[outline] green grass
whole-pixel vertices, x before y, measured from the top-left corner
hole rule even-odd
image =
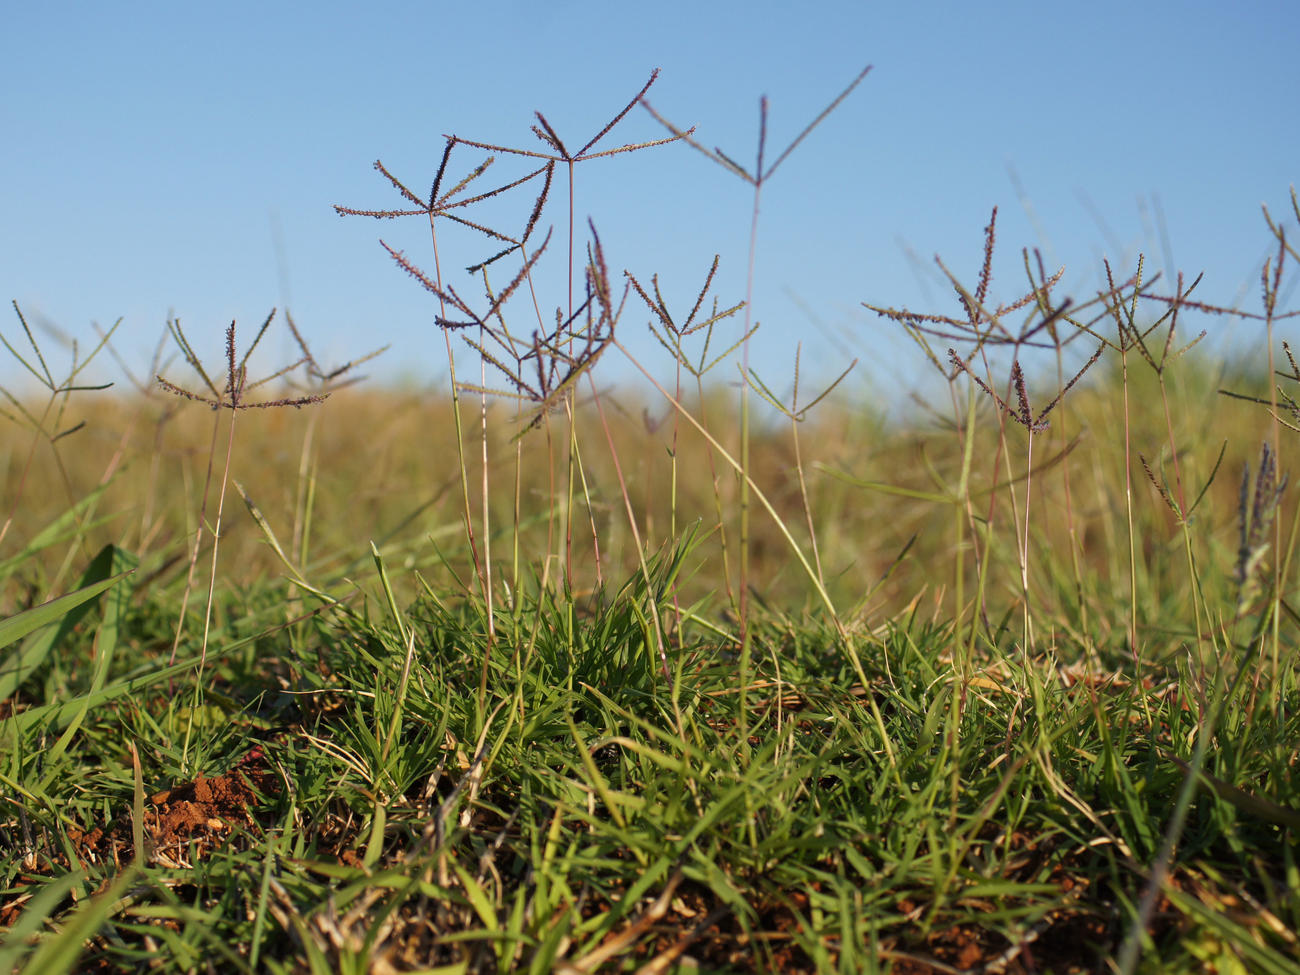
[[[208,369],[177,322],[168,331],[195,380],[142,381],[134,395],[84,388],[107,342],[57,380],[32,332],[5,341],[49,395],[12,394],[0,470],[0,934],[0,971],[595,972],[1293,971],[1300,962],[1300,734],[1295,587],[1296,510],[1283,473],[1293,465],[1299,371],[1274,333],[1293,251],[1281,228],[1256,311],[1204,305],[1180,282],[1119,281],[1099,297],[1066,303],[1030,256],[1023,300],[993,308],[994,221],[974,287],[955,280],[957,315],[879,310],[942,372],[941,391],[891,420],[849,373],[828,396],[748,372],[736,302],[712,297],[710,271],[694,308],[668,309],[654,281],[615,287],[599,236],[561,258],[571,285],[550,325],[525,295],[545,254],[531,233],[596,143],[576,153],[538,116],[548,158],[451,139],[427,200],[379,168],[405,198],[405,211],[430,222],[434,268],[446,218],[476,212],[482,150],[519,163],[537,193],[520,231],[497,230],[474,284],[460,289],[389,249],[438,303],[454,375],[449,395],[346,387],[354,370],[322,367],[290,318],[304,357],[258,387],[230,329],[222,368]],[[1184,345],[1190,315],[1257,317],[1268,361],[1221,364]],[[619,336],[649,320],[665,351],[640,395],[603,388],[598,359],[625,354]],[[761,136],[756,170],[710,151],[755,194],[781,192]],[[749,381],[743,399],[720,389],[737,360]]]

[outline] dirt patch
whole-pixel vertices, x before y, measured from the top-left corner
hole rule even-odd
[[[231,839],[237,830],[259,835],[270,804],[283,790],[281,774],[271,767],[261,747],[257,746],[228,772],[214,777],[205,776],[155,793],[146,799],[143,819],[146,859],[167,867],[188,867]],[[73,824],[66,828],[72,854],[33,842],[23,862],[24,867],[7,894],[0,898],[0,928],[14,925],[35,890],[45,884],[51,874],[87,866],[111,864],[116,872],[135,859],[133,826],[129,812],[105,824],[87,828]]]
[[[265,792],[266,786],[276,782],[274,777],[247,766],[216,777],[200,776],[193,781],[155,794],[149,798],[144,817],[146,838],[152,847],[152,857],[160,861],[174,860],[173,865],[181,865],[190,856],[202,856],[226,839],[235,825],[251,828],[258,826],[255,812],[262,802],[258,792]]]
[[[261,829],[259,817],[284,787],[279,773],[272,769],[261,746],[254,748],[227,773],[211,777],[200,775],[194,780],[154,793],[145,800],[143,829],[148,859],[170,867],[188,866],[228,840],[237,826],[255,833]],[[119,817],[105,827],[96,826],[88,830],[70,826],[68,834],[76,854],[87,865],[111,862],[119,866],[135,858],[132,823],[129,814]]]

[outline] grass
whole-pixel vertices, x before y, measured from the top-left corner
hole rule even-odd
[[[384,244],[437,305],[453,380],[444,394],[356,386],[356,364],[325,367],[287,315],[302,358],[255,381],[252,356],[274,313],[241,355],[232,324],[219,371],[208,367],[178,321],[168,325],[180,362],[153,367],[132,395],[85,385],[112,333],[57,380],[25,318],[8,348],[47,394],[10,393],[0,527],[0,872],[0,969],[16,971],[449,972],[850,972],[1293,971],[1300,959],[1296,512],[1284,473],[1293,455],[1300,370],[1274,332],[1294,252],[1279,221],[1258,310],[1216,308],[1186,284],[1107,269],[1109,287],[1069,302],[1029,251],[1022,298],[994,304],[995,212],[973,285],[952,274],[956,313],[871,307],[912,337],[944,390],[887,419],[850,372],[811,392],[796,370],[791,391],[748,368],[751,305],[713,296],[714,263],[692,308],[669,308],[656,277],[616,283],[594,224],[538,234],[555,192],[562,211],[588,158],[680,150],[664,143],[596,148],[645,99],[649,84],[578,152],[538,114],[538,151],[449,140],[427,197],[378,166],[406,208],[342,213],[428,221],[432,271]],[[1258,319],[1268,361],[1218,364],[1187,344],[1192,315]],[[755,199],[751,251],[762,246],[759,198],[789,151],[767,154],[764,102],[753,170],[666,120],[667,143],[688,143],[740,177]],[[626,354],[621,335],[648,319],[668,358],[642,362],[644,395],[602,387],[599,360]],[[486,236],[469,288],[441,276],[447,232]],[[566,230],[559,309],[548,317],[532,294]],[[735,398],[713,379],[738,362],[747,383]],[[532,193],[511,225],[498,214],[521,191]],[[512,163],[523,167],[485,191],[481,181]]]

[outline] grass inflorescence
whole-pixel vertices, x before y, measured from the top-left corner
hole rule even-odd
[[[395,265],[430,295],[451,381],[443,391],[390,391],[358,383],[357,366],[322,367],[290,315],[283,320],[301,356],[250,381],[251,357],[275,312],[240,356],[233,323],[214,371],[177,320],[167,326],[180,362],[158,360],[127,395],[81,378],[114,339],[110,330],[58,380],[24,314],[7,351],[46,391],[7,390],[0,538],[0,968],[13,971],[452,972],[842,972],[1293,971],[1300,962],[1300,742],[1295,561],[1300,525],[1287,474],[1296,450],[1298,368],[1277,330],[1296,255],[1284,222],[1265,213],[1276,251],[1262,272],[1259,310],[1213,305],[1188,284],[1105,267],[1096,294],[1065,296],[1035,251],[1022,251],[1023,294],[995,300],[996,209],[987,227],[974,286],[947,269],[956,311],[863,304],[912,338],[947,390],[889,418],[847,370],[811,391],[796,347],[791,385],[757,374],[748,359],[761,196],[784,190],[771,176],[868,74],[865,70],[771,162],[764,99],[752,169],[649,107],[649,82],[581,145],[536,113],[537,148],[447,138],[427,196],[377,162],[398,209],[337,208],[343,215],[428,222],[427,261],[383,243]],[[747,294],[717,294],[717,257],[686,307],[673,307],[657,275],[630,272],[572,204],[584,163],[680,150],[691,146],[745,182],[753,198]],[[1209,362],[1186,322],[1198,317],[1256,320],[1270,352],[1261,364]],[[619,355],[647,378],[640,392],[601,385],[602,362]],[[641,111],[669,135],[612,145],[612,133]],[[666,360],[633,360],[626,331],[649,326]],[[477,242],[445,272],[448,229]]]

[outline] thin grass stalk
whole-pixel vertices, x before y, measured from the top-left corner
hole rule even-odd
[[[483,531],[483,554],[481,578],[487,626],[487,642],[478,690],[481,709],[486,698],[488,666],[495,641],[495,618],[493,600],[489,482],[488,411],[487,392],[480,392],[481,496],[481,515]],[[486,387],[486,360],[480,356],[481,386]],[[482,271],[485,287],[488,281],[485,267]],[[480,327],[480,339],[484,331]]]
[[[752,635],[749,617],[749,569],[751,542],[750,529],[750,336],[752,321],[752,303],[756,264],[757,238],[762,186],[764,181],[763,156],[765,147],[768,101],[765,95],[760,100],[760,130],[758,142],[757,161],[753,182],[753,199],[747,262],[744,320],[744,337],[742,345],[742,366],[745,379],[741,386],[741,399],[739,533],[739,573],[738,578],[740,647],[739,729],[742,748],[749,739],[749,721],[747,696],[751,665]],[[824,592],[824,587],[818,581],[818,586]]]
[[[1005,472],[1005,487],[1010,511],[1009,520],[1014,540],[1014,552],[1022,586],[1022,601],[1026,582],[1026,577],[1022,552],[1022,525],[1019,499],[1016,494],[1016,477],[1007,432],[1007,417],[999,410],[998,415],[998,437],[993,472],[999,463]],[[990,543],[992,540],[993,519],[996,506],[996,492],[990,492],[988,523],[990,527]],[[1022,653],[1027,651],[1026,643],[1022,641]],[[996,473],[994,473],[994,483],[996,483]]]
[[[564,402],[569,434],[565,518],[565,574],[569,590],[574,589],[573,570],[573,530],[572,517],[575,493],[575,458],[578,448],[574,410],[574,394],[571,388],[564,392]],[[575,271],[574,256],[575,217],[574,212],[574,162],[570,157],[567,161],[568,211],[567,246],[567,311],[566,320],[572,320],[574,312],[573,291]],[[568,352],[572,354],[574,338],[570,334],[568,342]]]
[[[980,559],[978,594],[975,609],[989,636],[993,636],[991,624],[987,617],[985,598],[987,578],[992,566],[994,530],[998,498],[997,490],[990,490],[987,510],[984,520],[984,544]],[[1002,410],[997,410],[998,428],[995,453],[989,470],[993,473],[993,485],[997,484],[996,472],[999,464],[1005,464],[1007,471],[1007,485],[1013,508],[1012,518],[1013,530],[1019,531],[1015,518],[1015,500],[1006,433],[1007,414]],[[987,376],[991,379],[992,372],[985,343],[980,338],[978,349]],[[975,410],[972,403],[969,413],[972,438],[975,427]],[[985,268],[989,266],[991,260],[990,251],[986,251]],[[973,632],[969,651],[973,654],[975,637]],[[987,271],[981,274],[981,280],[987,280]],[[973,531],[979,523],[972,521],[971,526]],[[970,373],[972,380],[977,378]],[[973,398],[974,390],[969,391]],[[973,537],[978,537],[977,531]]]
[[[463,502],[462,515],[466,528],[467,540],[476,572],[482,585],[482,573],[474,531],[468,480],[468,469],[464,446],[464,432],[460,406],[460,390],[456,380],[455,359],[449,331],[444,328],[443,333],[446,347],[453,418],[455,429],[459,471]],[[445,320],[447,315],[447,309],[440,263],[440,254],[436,229],[436,201],[431,198],[428,215],[435,274],[435,282],[438,286],[439,318]]]
[[[718,529],[722,563],[721,576],[723,580],[729,604],[739,613],[739,605],[738,596],[732,586],[732,576],[730,570],[730,547],[719,486],[720,482],[718,470],[715,465],[715,455],[712,445],[714,440],[708,432],[708,416],[702,376],[696,375],[696,389],[700,404],[700,426],[705,433],[706,440],[710,445],[707,453],[713,491],[713,497]],[[674,422],[677,422],[678,412],[674,409]]]
[[[518,486],[521,482],[522,440],[516,440],[516,504],[514,550],[516,593],[521,577],[520,545],[521,503]],[[551,422],[551,414],[548,409],[542,416],[541,425],[545,432],[548,481],[548,498],[556,499],[555,466],[555,454]],[[556,515],[554,503],[547,510],[547,565],[543,572],[544,580],[548,576],[550,555],[556,551],[555,529]],[[544,322],[539,299],[530,269],[526,279],[534,314],[540,325]],[[520,248],[522,261],[527,266],[530,259],[522,244]],[[544,581],[542,586],[543,592],[547,586]],[[570,306],[572,301],[570,288]]]
[[[564,533],[565,537],[564,574],[566,589],[571,592],[576,590],[573,562],[573,544],[574,536],[573,515],[574,503],[580,485],[592,533],[597,589],[604,580],[599,544],[599,534],[595,520],[594,509],[582,461],[577,432],[576,406],[576,392],[573,384],[567,384],[563,390],[560,400],[565,416],[568,434],[566,460],[566,483],[564,513]],[[568,163],[569,175],[569,212],[567,284],[568,310],[566,321],[572,322],[574,318],[573,301],[574,268],[573,259],[573,192],[573,160]],[[530,269],[527,277],[534,299],[534,308],[540,324],[542,320],[532,280],[532,274]],[[568,354],[572,362],[575,337],[571,329],[567,337]],[[544,422],[549,423],[549,410],[544,410]]]
[[[825,584],[824,574],[820,556],[816,530],[802,460],[798,413],[798,388],[800,351],[797,347],[795,362],[795,375],[790,414],[791,422],[791,433],[800,498],[808,529],[814,565],[818,581],[824,588]]]
[[[987,576],[991,571],[994,557],[994,535],[999,492],[991,489],[984,524],[986,530],[981,572],[979,608],[983,622],[990,638],[994,636],[991,623],[987,618],[985,599]],[[1011,519],[1014,532],[1019,533],[1014,486],[1014,477],[1011,467],[1006,432],[1006,415],[998,410],[998,430],[994,457],[990,469],[996,486],[996,472],[1000,464],[1004,465],[1007,472],[1007,488],[1012,508]],[[986,358],[985,367],[989,369]]]
[[[955,748],[966,711],[968,693],[973,673],[974,644],[978,630],[978,608],[972,605],[969,642],[963,636],[965,609],[964,587],[966,570],[964,555],[967,525],[973,518],[970,488],[970,475],[973,464],[975,431],[976,392],[974,384],[967,382],[966,427],[958,421],[957,428],[962,439],[962,462],[953,512],[954,558],[954,619],[953,646],[959,649],[954,653],[956,696],[955,706],[949,710],[947,735],[950,746]],[[962,787],[961,762],[952,762],[950,766],[948,827],[951,832],[957,824]],[[972,532],[971,549],[978,567],[978,553]],[[955,400],[955,391],[950,382],[950,393]]]
[[[1300,519],[1293,518],[1291,532],[1286,549],[1281,548],[1281,521],[1274,517],[1272,549],[1276,554],[1273,560],[1271,587],[1267,615],[1272,653],[1261,655],[1247,710],[1248,721],[1253,717],[1257,693],[1266,662],[1270,663],[1274,686],[1278,686],[1281,667],[1280,629],[1282,610],[1282,581],[1288,574],[1296,542]],[[1261,275],[1269,375],[1269,410],[1271,421],[1270,430],[1273,456],[1278,457],[1281,421],[1278,409],[1277,376],[1274,345],[1274,332],[1277,300],[1281,287],[1283,267],[1288,249],[1283,228],[1275,226],[1265,209],[1265,216],[1279,243],[1275,263],[1266,259]],[[1282,701],[1280,689],[1274,699]]]
[[[315,507],[318,464],[315,445],[315,435],[320,414],[314,411],[309,417],[300,452],[294,501],[292,534],[290,551],[295,565],[306,571],[310,554],[312,519]],[[290,579],[287,585],[288,616],[298,616],[303,612],[302,589],[296,580]],[[295,642],[301,639],[304,627],[295,627],[293,631]]]
[[[214,419],[204,483],[200,504],[198,520],[195,527],[195,539],[189,557],[185,583],[182,589],[181,603],[177,618],[177,623],[168,665],[174,664],[180,641],[183,634],[189,599],[194,587],[194,578],[201,548],[203,535],[207,521],[206,513],[213,479],[215,454],[220,423],[220,412],[216,412]]]
[[[518,595],[520,591],[522,567],[521,562],[522,502],[522,475],[523,471],[522,456],[523,439],[519,438],[515,440],[514,467],[513,516],[511,588],[513,604],[512,609],[517,611],[519,607]]]
[[[1284,226],[1275,223],[1265,206],[1262,214],[1278,241],[1278,249],[1272,288],[1270,290],[1267,263],[1262,276],[1264,287],[1266,314],[1266,328],[1270,376],[1275,378],[1274,323],[1285,255],[1289,253],[1296,260],[1298,252],[1287,242]],[[1281,651],[1279,634],[1282,580],[1289,575],[1300,525],[1300,517],[1293,517],[1291,535],[1284,560],[1280,549],[1274,548],[1278,555],[1274,569],[1274,597],[1273,663],[1274,675],[1285,674],[1287,683],[1295,679],[1293,669],[1281,670]],[[1278,413],[1276,379],[1270,379],[1270,399],[1275,453],[1279,444],[1281,422]],[[1292,185],[1290,195],[1294,214],[1300,222],[1300,202],[1295,185]],[[1286,690],[1282,681],[1275,681],[1277,706],[1280,707]]]
[[[566,589],[571,592],[576,589],[574,577],[573,558],[573,511],[575,503],[577,485],[576,456],[578,448],[571,390],[566,390],[563,395],[567,430],[564,519],[564,537],[565,545],[564,576]]]
[[[595,509],[580,448],[576,438],[576,420],[570,423],[572,454],[588,517],[589,527],[591,531],[595,576],[595,588],[600,591],[604,583],[604,576],[598,528],[595,517]],[[638,540],[638,550],[642,546]]]
[[[972,602],[969,638],[964,637],[966,604],[964,551],[967,546],[967,529],[970,529],[970,549],[977,580],[981,577],[981,550],[977,544],[975,528],[975,514],[970,486],[975,444],[977,399],[974,384],[968,382],[965,423],[956,408],[956,387],[950,382],[950,394],[953,398],[958,430],[962,439],[962,462],[957,492],[957,503],[953,505],[954,567],[955,605],[954,610],[955,644],[965,647],[965,654],[960,659],[963,681],[967,681],[978,631],[982,593],[982,585],[976,584],[980,595]]]
[[[669,538],[675,539],[677,535],[677,521],[679,461],[678,457],[681,426],[680,419],[674,410],[672,417],[670,445]],[[682,364],[680,359],[675,359],[674,393],[680,401],[682,398]]]
[[[234,440],[234,432],[238,410],[232,408],[229,425],[225,460],[218,495],[217,509],[212,531],[213,540],[209,582],[206,601],[198,667],[196,671],[193,690],[193,714],[198,714],[204,697],[202,680],[206,662],[206,656],[211,630],[211,621],[215,596],[221,528],[226,490],[229,482]],[[186,723],[185,733],[181,751],[181,767],[187,768],[188,748],[195,720],[191,720]],[[233,406],[238,404],[239,392],[232,387],[231,396]]]
[[[1180,455],[1173,426],[1173,411],[1169,398],[1165,364],[1166,360],[1162,358],[1156,372],[1157,384],[1160,391],[1166,431],[1174,474],[1174,491],[1177,502],[1177,516],[1186,560],[1193,590],[1193,607],[1196,632],[1196,647],[1204,647],[1206,642],[1206,628],[1213,629],[1213,621],[1209,617],[1209,610],[1201,594],[1190,526],[1190,516],[1181,469]],[[1173,306],[1173,317],[1168,328],[1167,342],[1172,340],[1177,321],[1177,301]],[[1182,295],[1182,277],[1180,273],[1177,294]],[[1202,625],[1202,612],[1206,613],[1205,629]]]
[[[1277,457],[1280,444],[1280,423],[1278,412],[1276,369],[1274,342],[1276,304],[1287,249],[1284,231],[1279,227],[1277,234],[1279,244],[1273,278],[1270,286],[1270,266],[1266,260],[1262,273],[1263,293],[1268,365],[1272,448]],[[1280,519],[1275,518],[1273,525],[1274,534],[1273,551],[1277,554],[1273,560],[1273,575],[1270,602],[1272,655],[1274,674],[1278,673],[1281,652],[1280,633],[1283,569]]]
[[[450,332],[444,328],[443,333],[447,356],[452,412],[456,438],[458,469],[462,498],[462,516],[471,558],[486,607],[491,607],[490,579],[476,541],[472,514],[459,387],[456,378],[454,351],[450,339]],[[438,286],[439,315],[444,321],[447,314],[446,302],[443,296],[443,283],[435,220],[435,201],[431,199],[429,211],[429,221],[436,282]],[[479,682],[479,704],[481,709],[486,697],[486,676],[491,647],[491,635]],[[492,614],[489,608],[488,623],[490,635],[492,627]],[[484,448],[484,476],[486,479],[486,442]],[[485,507],[487,493],[485,488],[484,497]],[[487,532],[485,510],[485,533]]]
[[[1138,585],[1136,548],[1137,542],[1134,524],[1131,415],[1129,374],[1127,365],[1128,347],[1121,334],[1119,346],[1122,399],[1124,459],[1125,503],[1128,543],[1130,584],[1129,605],[1129,640],[1135,681],[1141,681],[1142,661],[1138,636]],[[1143,698],[1148,720],[1150,718],[1149,707]]]
[[[753,496],[767,512],[799,562],[805,575],[813,586],[821,603],[829,613],[832,623],[845,647],[856,674],[864,687],[870,686],[854,643],[846,629],[827,590],[817,580],[816,572],[780,517],[776,509],[757,483],[743,473],[741,464],[685,407],[673,397],[617,339],[612,339],[611,344],[618,348],[666,401],[704,437],[707,442],[731,467],[735,473],[749,482]]]
[[[1284,667],[1280,655],[1281,651],[1275,636],[1271,660],[1272,672],[1270,685],[1273,689],[1273,704],[1280,727],[1286,718],[1281,712],[1285,705],[1290,684],[1294,681],[1295,667]],[[1275,579],[1280,580],[1289,577],[1300,538],[1300,518],[1293,507],[1293,516],[1285,550],[1278,550],[1277,560],[1281,568],[1275,568]],[[1252,688],[1251,698],[1247,708],[1247,716],[1253,716],[1258,688],[1262,678],[1262,658],[1261,671],[1257,673]],[[1278,606],[1285,610],[1280,595],[1277,599]],[[1275,617],[1281,615],[1276,607],[1272,612]],[[1273,624],[1276,631],[1278,621],[1274,620]]]
[[[315,436],[320,414],[314,410],[308,419],[300,451],[295,497],[291,549],[295,564],[306,567],[310,550],[312,517],[316,493],[318,463],[315,451]]]
[[[678,538],[677,523],[678,492],[680,419],[672,411],[669,456],[669,514],[668,541]],[[682,613],[679,596],[678,581],[674,579],[671,591],[671,603],[673,611],[673,632],[677,637],[680,648],[682,624]],[[674,357],[675,364],[674,381],[674,391],[680,400],[682,393],[682,362],[680,357]],[[653,465],[647,460],[647,474]],[[647,497],[647,514],[650,510],[650,501]]]
[[[824,586],[825,582],[820,556],[816,529],[802,459],[799,425],[840,383],[856,365],[856,359],[825,389],[810,402],[801,408],[799,402],[801,344],[796,344],[793,387],[790,406],[786,406],[756,374],[749,377],[757,386],[757,391],[768,404],[779,411],[791,421],[791,434],[797,480],[801,507],[808,530],[814,565],[816,569],[818,581]]]
[[[1066,531],[1070,547],[1070,558],[1081,631],[1085,636],[1090,634],[1089,615],[1085,600],[1080,541],[1078,535],[1073,504],[1071,465],[1062,464],[1062,485],[1064,500]],[[1054,346],[1058,388],[1064,388],[1067,381],[1064,363],[1064,344],[1061,340],[1055,322],[1049,322],[1048,327]],[[1067,414],[1068,405],[1063,400],[1058,407],[1060,438],[1063,449],[1069,445]],[[1051,309],[1045,289],[1037,305],[1041,314],[1050,315]],[[1029,260],[1029,253],[1026,249],[1023,254],[1027,276],[1032,286],[1036,281]],[[1095,648],[1090,639],[1085,641],[1087,649],[1090,654]],[[1039,257],[1039,282],[1045,277]]]
[[[551,420],[549,415],[543,419],[542,427],[545,435],[547,451],[548,499],[558,498],[556,479],[556,446],[554,442]],[[561,559],[556,536],[557,528],[557,516],[556,507],[553,501],[547,506],[547,540],[544,578],[549,575],[552,558]]]
[[[1134,478],[1132,462],[1133,452],[1128,355],[1134,343],[1125,333],[1124,312],[1121,301],[1114,288],[1107,264],[1107,275],[1111,285],[1111,292],[1116,295],[1115,320],[1117,331],[1117,342],[1120,358],[1123,420],[1125,502],[1128,542],[1130,586],[1129,603],[1129,630],[1130,652],[1133,664],[1133,680],[1140,683],[1142,679],[1143,661],[1138,632],[1138,603],[1137,536],[1135,525],[1133,486]],[[1145,256],[1139,255],[1131,304],[1127,316],[1132,327],[1136,328],[1136,302],[1141,290]],[[1149,726],[1153,720],[1149,698],[1145,695],[1139,695],[1145,720]]]
[[[1071,570],[1074,576],[1075,596],[1078,607],[1081,632],[1087,636],[1091,631],[1089,611],[1086,603],[1081,556],[1082,546],[1075,517],[1070,464],[1062,464],[1062,484],[1064,499],[1066,529],[1070,544]],[[1069,445],[1067,404],[1063,401],[1058,408],[1060,439],[1063,448]],[[1065,376],[1062,346],[1058,343],[1056,351],[1058,386],[1064,386]],[[1089,638],[1085,643],[1090,655],[1095,649],[1095,644]]]
[[[797,420],[792,420],[792,438],[795,460],[795,466],[801,501],[808,530],[814,566],[819,584],[826,586],[817,537],[802,459]]]
[[[461,408],[459,388],[456,381],[454,354],[448,333],[444,329],[444,338],[447,346],[449,374],[449,382],[451,386],[452,412],[457,444],[458,469],[462,491],[462,516],[466,531],[467,541],[476,578],[482,587],[484,583],[482,566],[476,534],[473,525],[472,507],[468,483],[468,468],[464,444],[464,430]]]
[[[680,139],[713,161],[753,186],[753,201],[747,270],[745,313],[745,331],[742,340],[742,371],[744,378],[741,394],[740,501],[739,578],[738,609],[741,631],[741,683],[742,741],[747,733],[747,707],[745,698],[748,679],[750,644],[748,605],[750,543],[749,530],[750,480],[749,339],[751,334],[752,300],[762,186],[784,161],[820,123],[842,103],[872,69],[868,64],[786,147],[769,167],[764,167],[768,105],[766,95],[760,99],[760,127],[755,171],[751,174],[719,149],[709,150],[692,138],[693,130],[682,130],[661,116],[645,99],[645,88],[636,99],[651,115],[671,132],[674,139]],[[836,624],[843,634],[841,622],[836,618]],[[856,657],[856,650],[849,646],[849,652]]]
[[[1215,629],[1211,614],[1201,589],[1189,519],[1180,479],[1175,485],[1180,494],[1179,503],[1179,528],[1193,593],[1192,604],[1196,634],[1196,644],[1198,648],[1205,646],[1208,638],[1211,645],[1212,661],[1217,660],[1218,654],[1211,635]],[[1166,428],[1171,439],[1170,447],[1176,459],[1177,449],[1172,439],[1173,434],[1165,388],[1163,372],[1158,375],[1158,383],[1166,403]],[[1201,615],[1205,614],[1204,625]]]
[[[646,597],[649,603],[657,650],[664,678],[671,681],[671,675],[662,625],[662,618],[652,579],[645,556],[645,549],[638,527],[616,445],[603,406],[603,400],[589,372],[587,377],[610,453],[628,521],[638,556],[638,564],[646,585]],[[584,479],[584,492],[586,487]]]
[[[1023,647],[1028,659],[1032,657],[1034,642],[1033,638],[1028,568],[1029,556],[1031,491],[1033,468],[1032,460],[1035,432],[1031,425],[1028,431],[1026,451],[1026,462],[1023,535],[1019,553],[1023,606]]]

